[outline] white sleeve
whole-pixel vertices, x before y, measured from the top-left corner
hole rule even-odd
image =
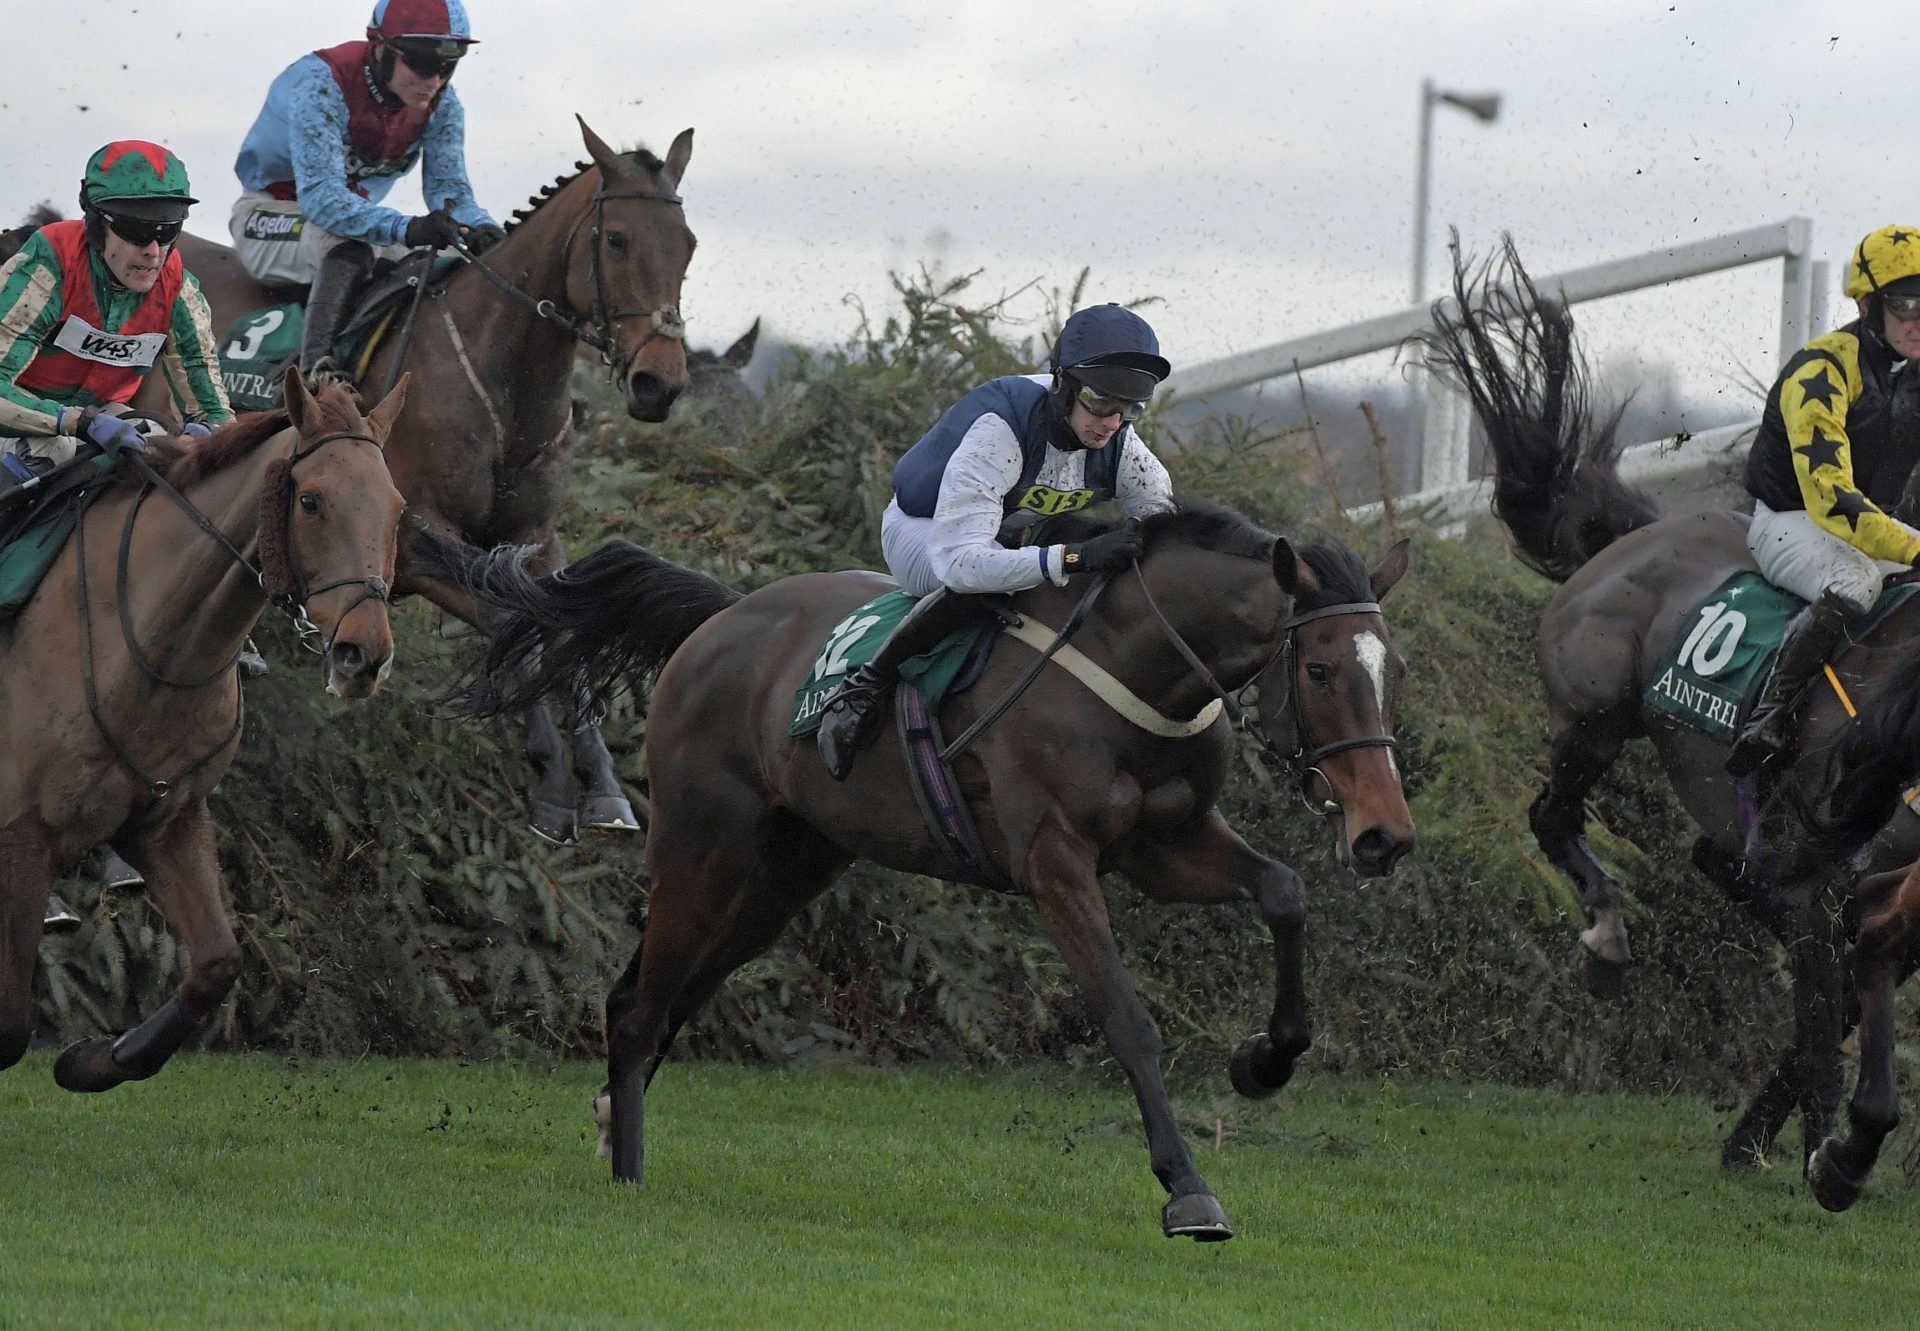
[[[1122,454],[1116,475],[1116,495],[1131,518],[1142,518],[1174,507],[1170,477],[1165,467],[1130,425],[1124,435]]]
[[[1012,592],[1039,585],[1046,577],[1041,548],[1006,549],[996,539],[1002,521],[1005,497],[1020,483],[1023,453],[1012,427],[1002,417],[988,412],[974,422],[949,460],[942,479],[926,547],[932,569],[943,585],[960,593]]]

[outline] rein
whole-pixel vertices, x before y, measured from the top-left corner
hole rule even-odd
[[[244,725],[244,696],[235,670],[238,654],[200,679],[180,680],[168,677],[152,664],[136,640],[130,595],[130,554],[134,527],[143,503],[156,489],[167,497],[238,566],[247,570],[265,593],[269,575],[263,565],[247,558],[206,515],[137,452],[129,457],[146,479],[129,508],[119,545],[115,582],[117,611],[128,656],[147,679],[163,687],[185,691],[203,687],[235,672],[236,709],[233,727],[216,746],[199,756],[171,781],[153,776],[132,755],[108,727],[99,704],[86,562],[85,511],[76,523],[77,600],[84,648],[83,684],[90,716],[121,762],[156,800],[165,797],[231,746]],[[318,654],[332,649],[331,635],[323,646],[313,644],[321,630],[307,618],[306,601],[313,596],[343,587],[358,586],[363,589],[336,621],[335,634],[350,613],[368,598],[389,599],[390,589],[380,576],[337,579],[312,588],[287,551],[285,570],[275,569],[275,580],[290,590],[267,599],[290,616],[302,644]],[[302,449],[297,442],[285,462],[274,464],[285,479],[286,505],[293,505],[291,468],[330,442],[347,438],[380,447],[379,441],[358,430],[327,432]],[[263,488],[262,515],[274,496]]]
[[[520,288],[460,241],[451,247],[498,288],[538,316],[565,330],[575,341],[595,349],[610,371],[616,367],[613,324],[620,319],[647,316],[653,325],[624,363],[629,367],[650,342],[657,338],[684,342],[686,324],[677,305],[652,308],[607,309],[602,261],[605,200],[631,198],[682,208],[684,202],[678,194],[638,190],[608,190],[602,187],[593,194],[592,227],[589,234],[589,255],[594,294],[592,311],[585,317],[566,313],[551,299],[535,297]],[[569,232],[562,251],[569,252],[581,225],[587,220],[584,214]],[[436,296],[445,296],[443,286]]]
[[[1230,693],[1213,674],[1165,616],[1152,595],[1138,561],[1133,567],[1147,604],[1169,641],[1220,701],[1237,729],[1252,736],[1263,752],[1291,769],[1297,781],[1302,800],[1312,812],[1323,815],[1338,812],[1341,806],[1333,799],[1316,802],[1310,793],[1316,778],[1331,793],[1332,784],[1318,764],[1328,756],[1356,749],[1374,747],[1398,748],[1398,739],[1389,732],[1334,741],[1308,748],[1305,718],[1295,680],[1298,628],[1317,620],[1336,616],[1381,613],[1378,602],[1341,602],[1292,616],[1283,623],[1281,641],[1267,661],[1254,671],[1246,683]],[[1279,663],[1287,685],[1283,710],[1295,739],[1291,752],[1274,742],[1238,697],[1262,680]]]

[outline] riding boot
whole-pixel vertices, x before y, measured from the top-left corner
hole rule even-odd
[[[859,751],[872,739],[878,728],[899,667],[911,658],[933,649],[950,634],[974,622],[981,613],[981,597],[964,595],[942,588],[920,599],[898,624],[871,660],[853,670],[824,702],[817,747],[834,780],[845,780]]]
[[[1788,626],[1765,686],[1725,762],[1725,771],[1738,779],[1784,757],[1791,744],[1797,705],[1804,691],[1845,637],[1849,608],[1845,601],[1829,592],[1802,610]]]
[[[327,252],[316,271],[306,306],[299,365],[302,376],[312,388],[326,382],[350,382],[351,376],[333,357],[334,346],[354,310],[355,299],[371,273],[377,257],[365,242],[344,241]]]

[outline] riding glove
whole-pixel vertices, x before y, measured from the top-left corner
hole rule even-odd
[[[1144,540],[1137,528],[1129,524],[1119,529],[1104,533],[1083,543],[1068,545],[1065,550],[1063,564],[1066,574],[1109,572],[1122,570],[1137,560],[1144,548]]]
[[[475,255],[484,254],[505,238],[504,228],[491,224],[481,224],[469,228],[465,238],[468,249]]]
[[[181,435],[185,437],[196,438],[202,438],[212,433],[213,427],[203,422],[189,422],[182,426]]]
[[[404,239],[409,246],[438,249],[451,247],[461,242],[463,237],[460,225],[444,207],[411,219],[407,224]]]
[[[147,448],[147,440],[135,426],[125,419],[88,408],[82,412],[77,433],[100,447],[111,457],[125,451],[144,452]]]

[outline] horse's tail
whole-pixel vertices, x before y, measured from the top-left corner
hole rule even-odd
[[[1608,544],[1659,517],[1657,504],[1618,477],[1618,426],[1625,403],[1596,425],[1592,417],[1587,367],[1575,339],[1573,321],[1564,302],[1542,297],[1521,265],[1510,237],[1504,237],[1498,257],[1488,259],[1470,279],[1468,261],[1455,254],[1452,301],[1433,306],[1434,331],[1421,337],[1431,367],[1458,385],[1469,397],[1484,430],[1495,471],[1492,509],[1513,535],[1521,560],[1545,575],[1562,582]]]
[[[531,547],[501,547],[486,553],[421,527],[410,540],[410,571],[461,585],[500,617],[486,629],[489,643],[484,663],[456,700],[460,712],[478,717],[521,710],[558,690],[583,686],[595,699],[603,699],[636,679],[658,670],[700,625],[741,598],[741,592],[622,540],[613,540],[556,573],[536,577],[525,568]]]
[[[1814,793],[1796,802],[1801,822],[1815,840],[1844,854],[1866,843],[1893,816],[1906,791],[1920,781],[1920,656],[1897,665],[1894,673],[1861,707],[1855,719],[1841,730],[1824,754],[1823,779]]]

